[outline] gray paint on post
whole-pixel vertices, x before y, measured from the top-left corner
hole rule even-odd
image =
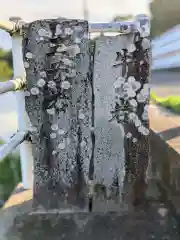
[[[121,206],[120,205],[125,171],[124,156],[124,130],[123,126],[112,120],[112,112],[115,106],[114,84],[122,75],[122,67],[119,63],[118,54],[122,49],[126,48],[132,42],[132,36],[121,35],[123,36],[110,37],[102,36],[96,41],[96,46],[94,66],[94,81],[95,103],[95,134],[96,138],[94,166],[94,176],[95,192],[94,211],[99,211],[101,206],[103,212],[105,209],[112,210],[119,210]],[[101,204],[104,202],[105,205]]]
[[[32,138],[34,159],[34,207],[68,209],[80,209],[87,210],[88,206],[88,180],[89,164],[92,152],[91,135],[92,107],[92,93],[91,82],[88,77],[89,65],[88,42],[88,24],[86,21],[76,20],[53,19],[49,20],[36,21],[24,26],[23,31],[23,50],[24,64],[26,71],[27,80],[26,99],[26,108],[33,130]]]
[[[135,33],[127,35],[121,35],[113,37],[100,37],[96,42],[96,47],[94,69],[95,112],[95,134],[96,138],[95,153],[95,170],[94,174],[95,192],[94,211],[99,210],[102,205],[102,211],[109,210],[119,210],[123,207],[132,207],[132,205],[143,204],[145,199],[146,183],[146,173],[149,162],[149,122],[148,115],[149,93],[150,89],[148,83],[150,72],[149,73],[150,57],[150,41],[146,38],[148,34],[148,30],[145,26],[149,23],[147,19],[143,20],[143,16],[139,16],[140,22],[139,31]],[[105,205],[102,204],[104,200]]]

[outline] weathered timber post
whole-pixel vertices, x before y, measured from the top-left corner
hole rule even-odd
[[[114,113],[116,117],[117,122],[123,123],[125,135],[124,143],[125,153],[125,162],[126,172],[124,184],[124,201],[129,202],[136,206],[146,203],[146,197],[145,195],[147,187],[146,180],[146,173],[149,161],[149,156],[150,152],[149,145],[149,126],[148,109],[150,89],[148,82],[150,74],[151,55],[150,48],[150,40],[148,39],[150,31],[149,21],[147,17],[140,14],[136,19],[138,23],[138,31],[134,34],[131,44],[126,48],[121,50],[120,55],[120,59],[122,62],[122,78],[118,79],[115,87],[117,95],[116,98],[116,104]]]
[[[33,22],[24,26],[22,33],[23,37],[23,48],[24,64],[26,71],[27,82],[26,99],[26,110],[30,119],[33,131],[32,138],[34,158],[34,206],[48,209],[57,208],[60,210],[75,210],[73,209],[88,211],[88,195],[90,182],[89,181],[89,169],[92,150],[91,138],[92,110],[92,86],[89,71],[88,36],[88,21],[78,20],[55,19],[57,20],[46,20]]]
[[[149,160],[149,130],[148,113],[149,89],[148,80],[149,76],[150,50],[150,41],[146,38],[149,34],[149,23],[148,18],[142,15],[137,17],[137,30],[129,34],[118,35],[113,37],[101,36],[95,42],[94,75],[95,109],[95,135],[96,139],[94,165],[94,174],[95,192],[94,211],[100,210],[100,206],[102,206],[102,211],[114,210],[118,211],[127,206],[128,207],[138,203],[144,196],[146,188],[146,172]],[[121,204],[123,199],[125,204]]]

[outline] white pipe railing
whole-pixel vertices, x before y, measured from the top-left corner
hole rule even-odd
[[[33,165],[33,161],[32,148],[31,143],[27,141],[24,141],[20,146],[21,165],[22,175],[22,180],[24,188],[32,188],[33,178],[32,169]],[[19,34],[14,34],[12,37],[12,49],[13,63],[14,75],[14,79],[19,78],[24,78],[25,74],[24,63],[23,65],[22,46],[22,38]],[[17,103],[17,108],[18,126],[18,130],[23,132],[30,128],[28,118],[25,108],[25,95],[24,91],[19,90],[14,93],[16,97]]]
[[[28,132],[17,132],[7,143],[3,144],[0,150],[0,160],[2,160],[14,150],[12,149],[14,149],[23,142],[26,138],[28,134]]]
[[[16,28],[16,23],[11,21],[0,21],[0,29],[2,29],[8,32],[14,32]]]
[[[16,78],[18,79],[11,80],[4,82],[0,82],[0,94],[5,93],[11,91],[16,91],[22,89],[25,85],[26,84],[25,79]]]
[[[25,77],[25,71],[23,63],[22,48],[22,37],[20,36],[21,30],[22,24],[23,26],[23,21],[13,17],[11,21],[0,21],[0,28],[10,33],[12,38],[12,51],[13,59],[14,79],[0,84],[0,94],[10,91],[16,91],[15,94],[17,102],[17,106],[18,128],[19,132],[6,144],[1,147],[0,152],[0,157],[3,158],[8,154],[16,147],[20,144],[20,155],[21,161],[22,179],[23,187],[26,189],[32,188],[33,180],[33,176],[32,171],[33,161],[32,148],[31,143],[25,140],[25,136],[29,127],[29,123],[27,115],[25,109],[25,98],[24,91],[22,90],[26,83]]]
[[[108,23],[90,23],[89,26],[89,32],[91,33],[104,32],[102,33],[109,32],[114,32],[127,33],[125,34],[130,33],[136,30],[137,29],[136,24],[136,22],[112,22]]]

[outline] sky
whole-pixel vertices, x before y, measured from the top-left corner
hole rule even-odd
[[[83,0],[0,0],[1,5],[1,9],[0,20],[7,20],[11,16],[20,16],[23,20],[28,21],[32,21],[38,19],[55,17],[78,18],[83,18]],[[133,14],[134,15],[141,13],[149,14],[148,8],[148,4],[150,0],[86,0],[89,13],[89,21],[94,22],[106,22],[111,21],[114,16],[117,15]],[[4,31],[0,31],[0,47],[7,49],[11,48],[11,44],[10,37]]]

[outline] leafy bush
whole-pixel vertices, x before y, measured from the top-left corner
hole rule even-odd
[[[19,155],[15,154],[10,154],[1,161],[0,162],[0,199],[6,201],[14,189],[17,184],[21,181],[21,170],[20,159]],[[0,141],[0,144],[2,144],[2,141]]]
[[[157,104],[158,104],[171,110],[177,113],[180,113],[180,96],[170,96],[163,98],[159,97],[153,92],[151,92],[151,100]]]
[[[0,50],[0,81],[4,81],[9,79],[11,78],[13,74],[12,65],[13,61],[12,63],[12,52],[10,51],[5,51],[1,49]]]

